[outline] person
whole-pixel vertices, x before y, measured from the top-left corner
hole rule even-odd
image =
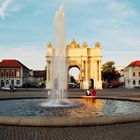
[[[90,90],[87,90],[86,93],[87,96],[90,96],[91,94]]]
[[[91,89],[91,94],[92,96],[96,96],[96,91],[93,87],[93,89]]]
[[[14,92],[14,85],[12,84],[10,84],[10,92]]]

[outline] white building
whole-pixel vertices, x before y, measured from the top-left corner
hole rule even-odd
[[[134,61],[129,64],[125,69],[124,67],[124,76],[125,88],[140,88],[140,60],[136,60],[138,61]]]

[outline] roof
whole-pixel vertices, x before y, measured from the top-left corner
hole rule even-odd
[[[15,59],[3,59],[0,63],[0,67],[3,68],[21,68],[22,67],[29,70],[29,68],[28,68],[19,61]]]
[[[136,67],[136,66],[140,67],[140,60],[137,60],[132,62],[126,67]]]

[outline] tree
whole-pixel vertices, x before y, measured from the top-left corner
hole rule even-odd
[[[106,62],[104,65],[103,63],[102,70],[102,79],[108,83],[109,83],[114,80],[117,80],[119,77],[119,75],[116,71],[116,69],[114,65],[115,65],[115,62],[111,61]]]

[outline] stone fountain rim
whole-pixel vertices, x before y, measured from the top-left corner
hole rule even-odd
[[[135,114],[120,115],[106,116],[108,115],[101,116],[99,116],[79,117],[70,118],[66,117],[53,117],[49,118],[41,117],[18,117],[4,116],[0,116],[0,125],[8,125],[25,126],[50,126],[54,127],[59,126],[89,126],[106,125],[122,123],[133,122],[140,121],[140,113],[133,113]],[[109,97],[104,96],[96,97],[91,97],[84,96],[80,97],[72,97],[75,98],[87,98],[104,99],[110,99],[121,100],[136,101],[140,102],[140,99],[136,98],[122,97],[117,97],[113,96]]]

